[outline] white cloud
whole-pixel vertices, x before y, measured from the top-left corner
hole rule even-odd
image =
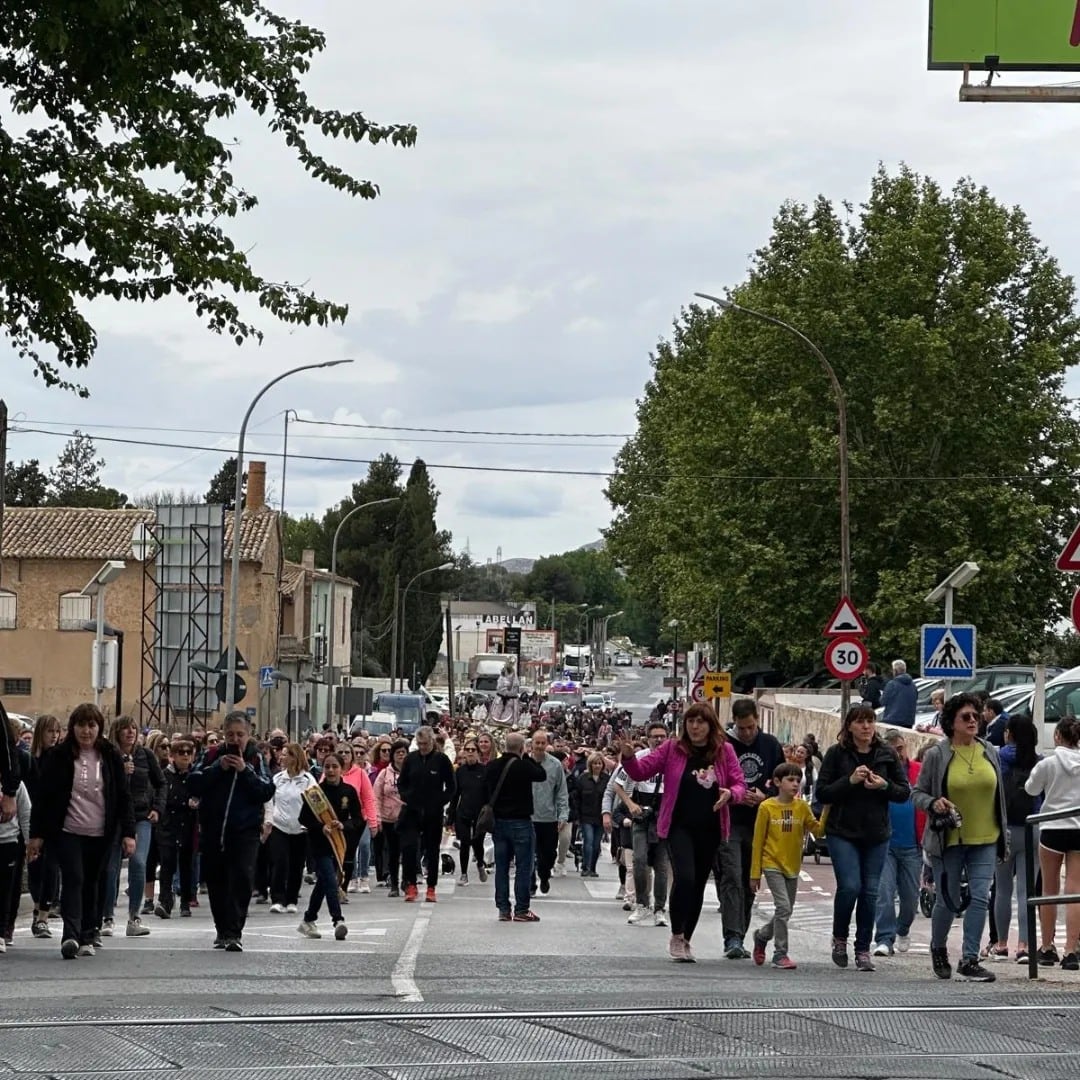
[[[505,323],[514,321],[529,311],[548,294],[543,290],[526,290],[514,285],[509,285],[487,291],[463,291],[458,295],[454,310],[454,318],[459,321],[487,324]]]

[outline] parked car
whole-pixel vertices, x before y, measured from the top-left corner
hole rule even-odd
[[[650,655],[644,655],[639,658],[639,666],[643,668],[656,668],[660,666],[660,662],[657,657]]]
[[[587,709],[601,710],[607,707],[607,703],[604,695],[599,693],[594,694],[585,694],[582,700],[582,706]]]
[[[614,666],[632,666],[632,657],[629,653],[620,651],[614,654]]]
[[[350,736],[365,729],[374,734],[377,727],[391,726],[385,731],[380,730],[378,734],[384,734],[397,727],[405,736],[412,736],[418,728],[427,722],[425,698],[419,694],[383,692],[375,695],[373,702],[373,712],[370,717],[354,716],[350,726]]]
[[[1044,747],[1050,746],[1053,728],[1060,719],[1080,715],[1080,667],[1075,667],[1064,672],[1049,680],[1044,689],[1044,729],[1040,743]],[[1011,715],[1034,718],[1034,686],[1005,710]]]

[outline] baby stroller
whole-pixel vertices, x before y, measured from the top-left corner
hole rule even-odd
[[[922,856],[922,872],[918,897],[919,909],[924,917],[931,918],[936,896],[935,887],[931,866],[928,858],[924,852]]]

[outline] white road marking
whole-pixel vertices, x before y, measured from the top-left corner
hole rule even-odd
[[[406,1002],[423,1002],[423,997],[414,979],[417,960],[433,913],[432,909],[426,907],[420,909],[405,945],[392,971],[391,981],[395,994]]]
[[[805,870],[801,870],[799,875],[801,880],[807,882],[811,882],[814,880],[810,873]]]

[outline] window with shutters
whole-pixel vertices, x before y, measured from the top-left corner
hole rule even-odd
[[[59,613],[58,626],[61,631],[84,630],[84,623],[91,620],[91,597],[76,592],[61,595],[59,603]]]
[[[32,680],[29,678],[9,678],[0,679],[0,684],[2,684],[4,696],[10,697],[21,696],[30,696],[32,692]]]
[[[0,630],[12,630],[16,628],[17,599],[15,594],[8,591],[0,590]]]

